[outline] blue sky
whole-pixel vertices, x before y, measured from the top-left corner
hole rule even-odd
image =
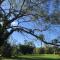
[[[22,35],[23,35],[17,32],[15,32],[13,33],[13,37],[14,39],[13,40],[15,40],[15,41],[13,41],[13,43],[20,44],[21,43],[24,44],[24,40],[34,41],[36,47],[40,47],[41,46],[41,42],[40,41],[29,35],[27,37]],[[42,32],[44,35],[45,36],[45,40],[50,41],[52,40],[59,37],[60,36],[60,26],[57,27],[54,27],[55,26],[51,27],[51,30],[47,30],[47,31]],[[53,28],[54,28],[54,29]],[[11,41],[12,42],[12,41]],[[43,45],[44,45],[44,44]]]
[[[26,33],[24,33],[25,35],[22,35],[21,33],[18,32],[15,32],[12,34],[12,36],[14,39],[9,42],[16,43],[16,44],[22,43],[23,44],[24,43],[24,40],[34,41],[35,44],[36,45],[36,47],[40,47],[41,46],[41,42],[32,36],[33,36],[29,35],[26,34]],[[60,26],[59,25],[58,26],[55,26],[55,25],[51,25],[51,27],[49,28],[49,30],[41,32],[41,34],[44,34],[45,37],[45,40],[49,41],[58,37],[58,36],[60,36]],[[33,22],[31,23],[29,22],[29,23],[21,23],[20,25],[24,26],[24,27],[29,27],[30,28],[32,27],[33,28],[35,25]],[[52,0],[51,1],[49,1],[49,3],[50,5],[49,6],[48,9],[51,9],[49,10],[49,14],[51,14],[53,12],[53,6],[52,5],[53,5],[53,3]],[[7,0],[6,0],[6,2],[4,2],[4,4],[1,5],[3,6],[5,4],[5,6],[3,7],[3,9],[8,8],[9,9],[9,6],[8,3],[6,4]],[[12,25],[17,25],[17,22],[15,21],[12,23]],[[29,20],[30,18],[29,17],[24,18],[25,20]],[[42,26],[40,26],[41,28],[44,28]],[[22,21],[22,19],[19,20]],[[37,34],[40,32],[37,32]],[[8,12],[8,11],[5,11]],[[12,39],[11,37],[10,38]],[[41,22],[42,23],[42,22]],[[33,24],[32,23],[33,23]],[[39,27],[38,28],[39,28]],[[27,36],[26,36],[27,35]]]
[[[15,41],[13,41],[13,44],[15,42],[16,44],[20,44],[21,43],[21,44],[24,44],[24,40],[34,41],[36,47],[40,47],[41,46],[41,42],[32,36],[30,35],[27,35],[25,32],[24,35],[18,32],[15,32],[12,35],[13,38],[15,38],[13,40],[15,40]],[[46,31],[40,32],[41,34],[44,34],[45,38],[46,41],[50,41],[52,40],[59,37],[60,36],[60,25],[50,25],[50,28],[47,30]],[[29,27],[29,28],[35,27],[33,26],[34,24],[33,24],[29,22],[29,23],[24,23],[21,25],[25,27]],[[13,22],[12,25],[17,25],[17,22]],[[24,19],[29,20],[28,16],[27,18]],[[36,33],[39,34],[39,32]],[[40,26],[42,28],[42,26]],[[42,22],[41,22],[42,23]],[[31,24],[31,25],[30,24]],[[12,42],[12,41],[11,42]],[[43,45],[44,45],[44,44]]]

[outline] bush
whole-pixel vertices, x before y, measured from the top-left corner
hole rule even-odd
[[[23,54],[32,54],[34,49],[34,47],[27,45],[20,45],[20,52]]]
[[[47,47],[46,54],[53,54],[54,52],[53,48],[51,47]]]
[[[45,48],[40,48],[39,54],[40,53],[41,54],[45,54]]]

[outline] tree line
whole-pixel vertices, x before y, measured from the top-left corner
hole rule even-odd
[[[33,54],[60,54],[60,47],[57,46],[57,47],[49,45],[45,45],[44,47],[36,48],[35,46],[25,45],[20,44],[15,46],[12,46],[8,43],[7,43],[1,47],[0,50],[0,55],[4,57],[13,57],[11,56],[15,57],[19,55],[20,57],[20,55]]]

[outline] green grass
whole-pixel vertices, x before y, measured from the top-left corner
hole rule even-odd
[[[44,54],[40,55],[26,55],[20,56],[18,57],[22,59],[33,60],[60,60],[60,56],[59,55],[47,54]]]
[[[59,55],[49,54],[40,54],[42,55],[36,54],[38,55],[34,54],[36,55],[24,55],[18,56],[14,58],[11,58],[15,60],[15,59],[18,60],[60,60],[60,56]],[[8,60],[7,58],[6,60]]]

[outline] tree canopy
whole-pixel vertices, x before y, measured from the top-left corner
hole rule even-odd
[[[11,35],[12,33],[16,31],[22,34],[22,33],[26,33],[31,35],[35,37],[40,40],[41,40],[40,37],[44,35],[41,35],[40,32],[48,30],[50,27],[50,25],[59,25],[60,23],[60,0],[0,0],[0,46],[2,46],[7,40]],[[54,43],[50,42],[45,41],[47,40],[43,40],[41,41],[47,44],[51,44],[54,45]],[[13,22],[17,23],[17,25],[13,25]],[[60,46],[60,44],[57,44],[57,46]],[[38,31],[39,33],[39,34],[37,33]],[[44,38],[43,36],[42,40]]]

